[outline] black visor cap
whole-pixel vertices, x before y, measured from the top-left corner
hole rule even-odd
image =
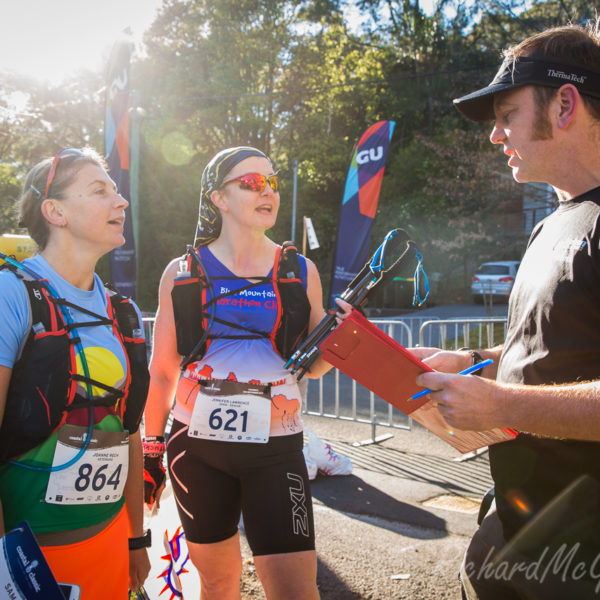
[[[464,116],[473,121],[482,122],[494,120],[493,100],[496,93],[528,85],[535,85],[556,88],[568,83],[574,84],[578,89],[580,93],[600,98],[600,74],[575,66],[557,63],[550,60],[526,57],[508,57],[502,64],[494,79],[488,86],[454,100],[454,105]]]

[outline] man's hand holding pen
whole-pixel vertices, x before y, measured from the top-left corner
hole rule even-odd
[[[416,380],[418,385],[432,390],[429,395],[443,417],[450,426],[464,430],[482,431],[507,425],[499,409],[502,405],[503,387],[491,380],[467,374],[455,374],[439,372],[427,372],[419,375]]]
[[[492,378],[495,374],[496,360],[494,365],[486,361],[478,373],[484,377],[467,374],[479,365],[472,366],[472,355],[467,351],[446,351],[435,348],[418,348],[410,348],[410,352],[433,368],[436,372],[421,373],[415,381],[419,386],[430,389],[429,396],[449,425],[458,429],[482,431],[506,425],[506,420],[501,418],[501,397],[504,388],[485,376],[491,370]]]

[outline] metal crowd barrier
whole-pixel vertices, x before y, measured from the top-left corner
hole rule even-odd
[[[153,335],[155,320],[155,316],[143,316],[142,319],[144,330],[145,339],[147,342],[147,357],[149,362],[151,353],[153,340]]]
[[[432,345],[445,349],[455,350],[461,347],[484,348],[491,348],[503,342],[506,336],[507,322],[506,317],[483,317],[479,318],[455,319],[442,320],[438,319],[422,322],[419,333],[419,346],[425,346]],[[432,339],[436,340],[435,344],[429,343]]]
[[[303,406],[303,413],[323,417],[371,424],[371,438],[361,443],[375,443],[391,437],[391,434],[376,436],[376,426],[398,429],[410,430],[412,425],[411,419],[335,368],[318,380],[309,380],[306,400]],[[388,335],[407,348],[413,346],[413,340],[419,339],[419,346],[430,346],[454,350],[464,346],[479,348],[493,347],[503,342],[506,332],[506,318],[474,318],[445,320],[414,317],[403,317],[397,320],[371,319],[374,323]]]
[[[303,405],[303,414],[369,424],[371,425],[371,437],[363,443],[373,443],[389,438],[391,433],[376,437],[377,426],[395,429],[410,430],[412,422],[410,418],[337,369],[333,369],[319,380],[302,379],[301,383],[304,387],[305,401]],[[419,346],[431,346],[454,350],[464,346],[475,348],[487,348],[503,343],[506,332],[506,317],[454,319],[445,320],[409,316],[397,320],[372,319],[371,321],[387,334],[405,347],[414,346],[413,341],[418,339]],[[146,338],[151,344],[154,321],[154,317],[143,317]]]

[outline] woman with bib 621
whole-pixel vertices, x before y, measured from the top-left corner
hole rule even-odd
[[[20,263],[8,258],[0,273],[0,511],[0,534],[14,528],[22,519],[28,521],[57,580],[79,590],[82,600],[127,598],[128,587],[139,588],[148,574],[147,538],[143,534],[143,480],[141,440],[138,428],[147,392],[148,378],[145,344],[139,311],[130,300],[104,286],[94,270],[100,257],[124,243],[123,230],[127,201],[119,194],[102,158],[92,149],[67,149],[33,167],[26,177],[20,204],[20,219],[40,248],[37,255]]]
[[[159,496],[164,476],[161,468],[166,421],[175,395],[174,420],[167,446],[169,472],[192,561],[200,573],[203,599],[240,599],[241,554],[238,527],[241,512],[259,578],[269,599],[296,598],[305,600],[318,597],[311,497],[302,448],[301,395],[295,380],[283,366],[292,349],[324,316],[320,278],[314,264],[296,253],[295,248],[276,244],[264,235],[275,223],[279,206],[279,179],[266,155],[253,147],[237,147],[222,151],[213,158],[203,172],[200,211],[195,247],[168,265],[162,277],[150,370],[151,382],[145,419],[146,502],[152,502]],[[331,368],[321,360],[313,365],[309,376],[318,377]]]

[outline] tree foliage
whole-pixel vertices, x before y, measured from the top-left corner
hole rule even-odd
[[[456,282],[438,287],[439,297],[465,295],[469,272],[479,260],[520,257],[523,235],[507,235],[507,219],[518,219],[522,189],[511,181],[500,153],[488,143],[486,127],[466,122],[452,106],[452,98],[489,83],[498,66],[501,48],[547,27],[594,18],[592,7],[580,0],[474,0],[436,0],[428,13],[417,0],[356,0],[363,26],[350,22],[339,0],[166,0],[144,37],[144,51],[134,55],[131,77],[142,112],[140,149],[139,298],[142,308],[154,311],[159,277],[169,259],[182,254],[194,236],[202,169],[213,153],[232,145],[254,145],[269,153],[283,179],[279,222],[270,234],[278,242],[291,237],[292,171],[298,165],[298,206],[296,238],[300,242],[302,215],[311,216],[322,247],[309,255],[317,264],[327,289],[342,193],[353,147],[364,130],[376,120],[391,118],[396,124],[373,231],[373,246],[393,227],[405,227],[424,250],[426,269],[440,274],[441,282]],[[90,144],[102,150],[104,73],[83,72],[56,89],[22,78],[3,76],[0,97],[0,210],[3,231],[19,232],[13,208],[29,166],[63,147]],[[14,110],[16,94],[21,108]]]

